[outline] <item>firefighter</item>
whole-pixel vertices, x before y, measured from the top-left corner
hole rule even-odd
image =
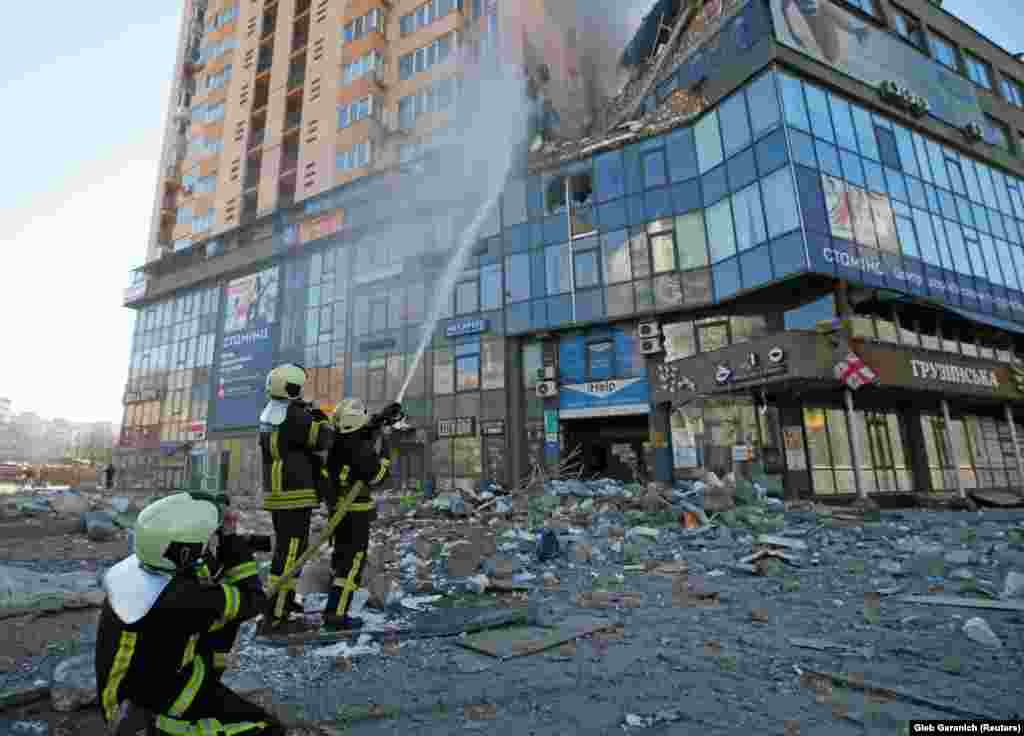
[[[308,545],[312,511],[319,503],[317,488],[320,482],[320,458],[316,455],[330,449],[335,434],[323,412],[314,412],[302,400],[302,392],[306,379],[306,371],[296,364],[282,364],[267,375],[266,386],[269,401],[260,416],[260,440],[264,470],[264,508],[271,512],[274,527],[275,539],[269,584],[274,585],[286,569],[290,568]],[[303,629],[301,622],[288,620],[291,614],[301,612],[301,607],[296,601],[297,574],[279,590],[264,620],[264,631],[272,630],[279,635]]]
[[[387,445],[386,438],[390,425],[401,420],[400,404],[393,404],[372,418],[361,399],[349,398],[341,402],[333,418],[337,439],[328,456],[328,473],[333,486],[328,494],[327,503],[331,516],[356,482],[362,482],[366,488],[354,500],[335,532],[331,564],[334,577],[323,617],[324,628],[331,630],[353,630],[362,627],[362,620],[348,616],[353,594],[360,586],[368,549],[370,524],[376,519],[376,507],[369,490],[387,478],[391,462],[388,447],[381,453],[381,445]]]
[[[222,521],[217,505],[180,493],[152,503],[140,513],[134,531],[134,554],[114,566],[103,578],[107,597],[99,620],[96,648],[96,680],[103,717],[114,736],[144,734],[178,734],[186,736],[221,733],[246,735],[285,736],[284,726],[261,708],[243,699],[221,683],[226,657],[234,643],[241,622],[259,615],[266,601],[248,540],[236,534],[237,518],[229,510]]]

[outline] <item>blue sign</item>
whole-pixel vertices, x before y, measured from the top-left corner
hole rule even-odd
[[[609,380],[596,381],[579,384],[564,384],[559,387],[560,418],[566,419],[649,413],[649,381],[645,378],[614,378]]]
[[[476,318],[472,319],[466,319],[456,320],[449,323],[446,328],[446,333],[447,337],[455,337],[486,332],[489,328],[489,320],[485,319]]]
[[[873,288],[893,290],[939,301],[953,307],[1000,316],[1013,321],[1024,322],[1024,293],[980,279],[928,264],[916,258],[860,246],[845,240],[834,238],[821,240],[815,237],[810,243],[812,271],[857,283]]]
[[[213,429],[254,426],[258,423],[258,417],[265,401],[265,386],[266,376],[273,367],[276,327],[264,326],[224,335],[217,367],[218,373]]]

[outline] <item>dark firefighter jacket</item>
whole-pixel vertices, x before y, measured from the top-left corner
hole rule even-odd
[[[129,700],[166,718],[176,719],[182,716],[203,688],[213,685],[212,670],[224,666],[215,659],[224,656],[206,645],[204,636],[218,631],[231,623],[253,618],[263,610],[266,601],[258,575],[258,569],[248,545],[241,536],[223,536],[220,558],[223,569],[214,581],[205,581],[192,575],[176,575],[149,610],[137,623],[125,624],[115,613],[108,598],[102,610],[98,627],[96,651],[96,674],[100,704],[108,723],[116,716],[122,701]]]
[[[377,453],[374,441],[376,432],[365,428],[356,432],[345,434],[339,434],[328,456],[328,474],[331,482],[326,499],[329,507],[334,508],[340,499],[344,498],[353,483],[361,480],[365,485],[365,490],[358,495],[349,509],[353,511],[366,511],[371,513],[371,521],[376,518],[376,507],[370,495],[372,488],[385,480],[389,472],[391,461]]]
[[[280,425],[265,427],[260,434],[260,445],[262,450],[264,471],[264,508],[269,511],[312,508],[319,504],[317,490],[320,474],[318,459],[313,453],[328,449],[333,441],[334,431],[329,422],[316,416],[302,405],[293,402],[288,406],[286,418]]]

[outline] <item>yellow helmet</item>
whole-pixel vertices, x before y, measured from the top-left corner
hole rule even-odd
[[[301,398],[303,388],[306,381],[306,371],[301,367],[294,364],[283,364],[273,369],[267,376],[266,383],[266,391],[270,399],[293,400]]]
[[[189,493],[178,493],[150,504],[139,513],[134,529],[134,552],[144,565],[164,572],[173,573],[180,569],[190,567],[200,560],[220,522],[218,508],[210,501],[193,499]]]
[[[369,420],[369,412],[361,399],[355,398],[349,398],[342,401],[338,406],[333,418],[333,422],[339,433],[346,434],[354,432],[365,427]]]

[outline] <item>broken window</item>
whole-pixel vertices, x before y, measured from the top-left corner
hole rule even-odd
[[[596,230],[594,214],[592,203],[593,197],[592,174],[588,171],[570,175],[568,193],[571,210],[570,214],[571,236],[575,237],[591,233]]]
[[[545,214],[550,215],[559,214],[565,210],[566,202],[566,181],[564,176],[555,176],[549,178],[545,186]]]

